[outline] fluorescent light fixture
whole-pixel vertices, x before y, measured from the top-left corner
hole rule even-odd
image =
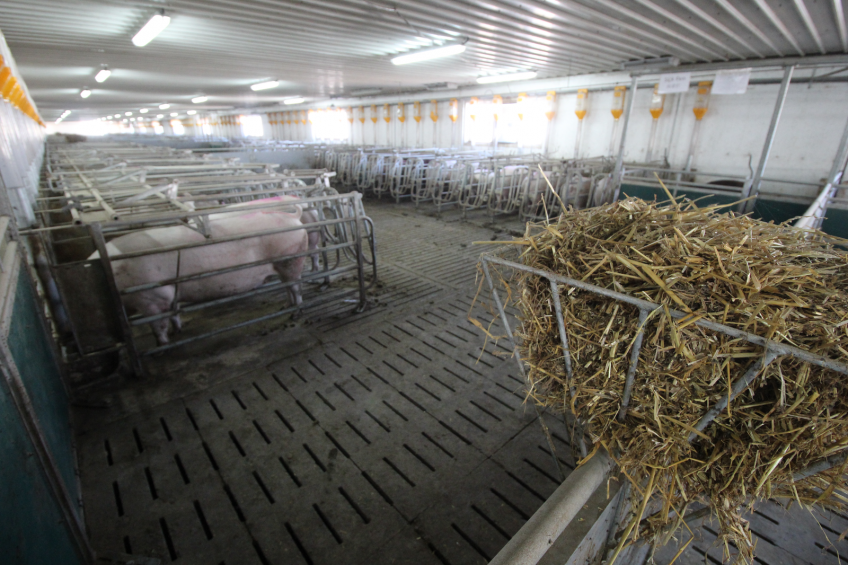
[[[148,113],[149,109],[145,108],[139,110],[139,113],[144,114]]]
[[[529,71],[527,72],[523,72],[507,74],[485,76],[477,78],[477,83],[482,84],[487,84],[521,80],[527,80],[535,78],[539,74],[535,71]]]
[[[381,88],[370,88],[366,89],[360,89],[351,91],[350,94],[352,96],[363,96],[374,95],[382,93],[383,89]]]
[[[130,118],[131,123],[132,122],[136,121],[136,118],[132,117],[133,118]]]
[[[189,115],[193,115],[197,114],[197,111],[195,110],[188,110],[186,113]]]
[[[200,96],[192,99],[191,100],[192,103],[196,104],[200,104],[205,102],[209,100],[207,96]]]
[[[160,119],[164,118],[164,114],[159,114],[155,117],[158,119]]]
[[[659,68],[679,66],[680,60],[676,57],[667,56],[669,57],[652,58],[629,61],[627,61],[621,64],[621,70],[645,70]]]
[[[150,18],[150,19],[132,39],[132,43],[136,46],[143,47],[149,43],[160,33],[167,27],[170,22],[170,17],[166,16],[163,14],[156,14]]]
[[[130,111],[128,111],[123,115],[127,116],[131,116],[134,114]]]
[[[250,87],[252,91],[257,91],[275,88],[280,85],[278,80],[272,80],[251,85]]]
[[[80,91],[80,96],[84,99],[88,98],[92,93],[93,92],[89,89],[84,89]]]
[[[395,57],[390,61],[395,65],[401,65],[419,62],[439,58],[458,54],[462,53],[466,50],[466,46],[461,44],[457,44],[431,49],[427,49]]]
[[[169,109],[171,105],[166,103],[164,104],[159,105],[159,109],[164,110]]]
[[[178,112],[173,112],[169,114],[171,115],[169,116],[173,117],[177,117],[179,115]]]
[[[112,71],[104,67],[96,74],[94,78],[98,83],[102,83],[106,81],[111,75]]]
[[[283,100],[284,104],[288,105],[295,104],[299,104],[304,103],[305,99],[301,97],[298,97],[294,98],[290,98]]]

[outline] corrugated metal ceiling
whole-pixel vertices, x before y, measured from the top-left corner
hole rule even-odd
[[[410,89],[436,82],[471,83],[480,75],[523,69],[537,70],[541,78],[617,69],[622,61],[667,55],[677,56],[684,63],[848,52],[845,16],[842,0],[765,0],[693,2],[688,0],[352,0],[295,1],[281,0],[21,0],[0,2],[0,26],[45,120],[55,119],[63,109],[73,109],[76,116],[92,117],[169,102],[179,109],[191,106],[189,98],[203,94],[210,96],[207,107],[231,107],[277,103],[283,96],[331,97],[366,88]],[[426,44],[467,40],[467,51],[459,56],[398,68],[389,63],[391,56]],[[151,16],[163,7],[172,19],[169,27],[147,47],[137,49],[129,40]],[[278,89],[253,94],[247,86],[267,78],[283,81]],[[92,78],[103,63],[114,71],[109,81],[98,85]],[[95,92],[87,101],[77,95],[84,86]]]

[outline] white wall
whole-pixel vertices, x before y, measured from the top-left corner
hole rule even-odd
[[[848,83],[823,83],[809,87],[805,84],[791,85],[766,169],[765,177],[800,182],[819,182],[830,170],[848,115]],[[749,157],[754,170],[758,165],[780,85],[750,85],[745,95],[713,95],[703,122],[692,167],[702,171],[746,176],[749,172]],[[695,87],[687,93],[667,95],[664,111],[659,120],[654,160],[666,155],[672,167],[681,168],[685,166],[695,123],[694,112]],[[589,110],[585,119],[581,156],[607,156],[613,128],[613,118],[610,112],[612,91],[590,92]],[[653,117],[649,114],[652,84],[637,91],[634,113],[629,124],[624,156],[626,161],[640,162],[645,159]],[[578,121],[574,113],[576,93],[559,96],[558,113],[551,132],[550,151],[555,156],[569,158],[573,156]],[[764,183],[764,192],[791,193],[798,196],[814,196],[818,189],[786,186],[777,183]]]
[[[43,127],[19,108],[14,106],[5,99],[0,99],[0,185],[0,189],[5,188],[4,196],[0,197],[0,214],[14,215],[19,227],[29,226],[34,220],[33,208],[37,197],[39,180],[44,151],[45,132]],[[14,60],[3,37],[0,32],[0,52],[7,66],[11,68],[19,84],[26,92],[26,85],[15,67]]]
[[[448,117],[450,98],[459,98],[460,112],[471,95],[487,101],[496,94],[514,98],[520,91],[542,98],[549,89],[557,92],[556,115],[548,131],[548,153],[552,158],[573,158],[578,122],[574,112],[577,88],[590,89],[588,113],[584,121],[581,157],[608,156],[613,127],[611,109],[614,85],[630,85],[630,75],[622,72],[607,73],[474,87],[409,96],[381,96],[362,99],[343,99],[298,105],[297,109],[391,104],[392,118],[387,136],[386,124],[381,118],[377,123],[353,121],[350,143],[358,145],[388,145],[396,147],[443,147],[460,146],[462,139],[462,115],[455,126]],[[764,178],[817,184],[829,172],[848,114],[848,83],[815,83],[811,85],[801,82],[791,84]],[[752,74],[752,82],[768,80],[775,84],[751,84],[743,95],[712,95],[709,109],[703,121],[692,167],[703,172],[745,176],[749,174],[749,162],[756,169],[763,146],[776,99],[782,72],[775,69],[755,70]],[[692,111],[696,90],[693,85],[687,93],[668,95],[658,125],[658,137],[653,156],[656,161],[666,156],[672,168],[684,168],[696,122]],[[652,120],[649,110],[651,92],[658,76],[640,78],[633,115],[629,125],[625,148],[625,159],[631,163],[645,160]],[[267,138],[312,141],[309,124],[269,126],[266,119]],[[817,187],[765,182],[762,191],[811,198],[817,193]],[[400,124],[395,117],[395,104],[400,101],[408,105],[406,123]],[[430,99],[437,98],[439,120],[435,127],[430,118]],[[716,72],[700,72],[692,75],[692,84],[714,78]],[[422,119],[419,125],[412,118],[414,100],[422,102]],[[813,70],[802,68],[795,71],[794,79],[804,81]],[[287,111],[293,108],[281,106],[266,111]],[[835,69],[821,68],[815,72],[820,75]]]

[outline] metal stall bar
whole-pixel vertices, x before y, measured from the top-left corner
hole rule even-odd
[[[760,188],[765,170],[770,154],[774,139],[785,102],[787,93],[795,67],[793,64],[785,68],[783,78],[779,88],[778,94],[768,131],[758,166],[751,184],[744,187],[741,196],[743,200],[753,196],[751,200],[745,200],[739,204],[738,211],[741,215],[753,211]]]
[[[298,305],[250,320],[140,352],[134,343],[132,327],[138,325],[213,306],[331,276],[356,271],[358,276],[359,290],[358,312],[365,308],[367,301],[360,226],[360,222],[370,223],[370,219],[363,215],[359,193],[287,201],[282,201],[248,207],[212,209],[219,215],[227,213],[240,214],[258,210],[291,208],[296,205],[315,204],[338,201],[354,208],[351,216],[343,214],[339,217],[306,224],[200,241],[154,249],[108,256],[103,237],[103,227],[99,224],[90,226],[109,281],[110,290],[117,301],[120,319],[134,370],[141,374],[143,368],[139,359],[141,355],[148,355],[279,316],[300,309]],[[167,280],[135,286],[121,291],[117,288],[111,268],[113,262],[145,256],[196,248],[298,230],[322,230],[328,226],[347,224],[351,222],[355,223],[352,231],[353,241],[348,241],[345,235],[340,243],[320,248],[325,252],[355,249],[355,260],[357,264],[314,272],[293,282],[267,284],[249,291],[145,317],[127,318],[120,296],[160,287],[219,275],[274,262],[280,258],[265,260],[207,272],[175,277]],[[107,227],[117,230],[142,223],[149,225],[184,221],[189,217],[209,216],[210,210],[187,215],[161,214],[152,216],[156,219],[146,220],[147,216],[138,216],[133,219],[110,223]],[[285,258],[307,257],[322,250],[308,250]],[[376,250],[372,233],[369,237],[372,254]],[[376,278],[376,261],[372,259],[373,272]]]
[[[805,212],[803,216],[795,223],[795,227],[807,229],[820,229],[825,218],[829,204],[835,195],[843,173],[846,161],[848,157],[848,120],[846,123],[835,158],[827,178],[827,184],[822,190],[817,198]]]
[[[109,255],[107,249],[101,226],[99,222],[89,225],[90,232],[104,269],[108,287],[114,301],[122,332],[133,372],[137,374],[143,374],[143,369],[132,336],[132,328],[127,314],[122,302]]]
[[[619,145],[619,149],[614,170],[612,174],[612,180],[614,188],[612,200],[616,201],[619,197],[623,167],[624,152],[629,123],[634,110],[638,80],[639,76],[633,76],[631,82],[630,99],[625,110],[624,121]]]
[[[482,265],[485,277],[490,287],[494,299],[498,308],[502,322],[509,338],[513,345],[513,356],[517,363],[519,371],[522,377],[526,379],[526,375],[524,370],[524,366],[519,354],[517,345],[515,340],[499,295],[495,288],[486,262],[484,261]],[[533,405],[537,415],[539,422],[547,441],[552,458],[560,476],[561,481],[564,477],[550,432],[544,421],[541,411],[535,403]]]

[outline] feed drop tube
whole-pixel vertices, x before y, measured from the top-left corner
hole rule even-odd
[[[615,144],[619,127],[619,120],[624,111],[624,107],[626,94],[626,86],[621,85],[615,87],[613,94],[613,101],[611,111],[614,121],[608,154],[613,157],[615,150]]]
[[[652,116],[652,123],[645,161],[650,164],[653,158],[653,152],[655,147],[658,128],[658,121],[663,111],[664,107],[665,95],[658,93],[659,88],[659,84],[656,84],[653,90],[650,107],[650,112]]]
[[[685,170],[690,172],[699,138],[702,120],[708,109],[712,82],[710,81],[703,81],[698,84],[697,94],[693,110],[696,120],[694,128]]]
[[[574,159],[578,159],[580,154],[583,126],[584,119],[587,113],[588,101],[588,89],[579,89],[577,92],[577,98],[576,102],[575,113],[578,119],[578,125],[575,144],[574,155]]]

